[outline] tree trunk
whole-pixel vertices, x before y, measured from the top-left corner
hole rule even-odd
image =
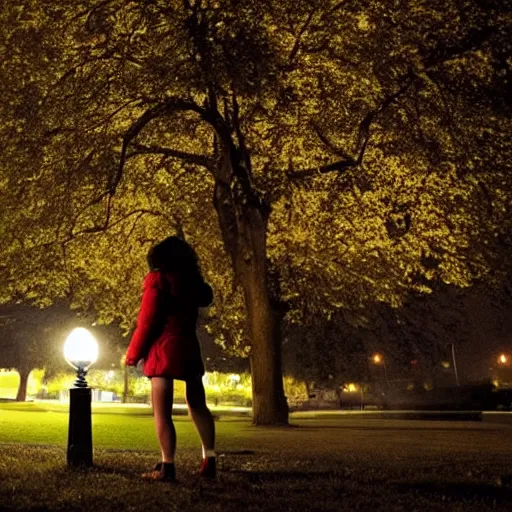
[[[307,396],[307,400],[309,400],[311,393],[311,385],[309,381],[307,380],[302,381],[304,382],[305,387]]]
[[[282,425],[288,423],[288,410],[284,393],[281,358],[280,315],[274,309],[268,280],[266,250],[267,223],[270,210],[266,204],[259,200],[255,192],[248,187],[233,187],[233,176],[242,176],[247,170],[240,167],[233,171],[233,165],[239,165],[243,167],[243,163],[233,163],[233,153],[226,155],[217,173],[214,200],[225,247],[231,258],[236,278],[243,287],[251,348],[250,356],[253,399],[253,424],[258,425]]]
[[[26,400],[27,390],[28,379],[30,374],[31,369],[17,369],[20,376],[20,381],[16,398],[16,401],[23,402]]]
[[[250,356],[252,384],[253,408],[253,424],[258,425],[283,425],[288,423],[288,409],[284,393],[282,371],[280,325],[280,319],[272,309],[266,280],[263,276],[254,275],[250,277],[244,287],[249,324],[249,330],[252,342]]]

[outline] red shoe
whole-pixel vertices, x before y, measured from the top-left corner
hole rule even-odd
[[[176,481],[175,467],[173,463],[158,463],[152,471],[144,473],[141,475],[143,479],[157,481],[172,482]]]
[[[216,457],[207,457],[203,459],[202,464],[200,470],[200,476],[205,478],[216,479]]]

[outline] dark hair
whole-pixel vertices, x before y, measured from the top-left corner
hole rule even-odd
[[[157,270],[173,272],[181,272],[183,273],[201,275],[197,255],[193,248],[184,240],[176,236],[170,236],[150,249],[147,256],[148,265],[150,270]]]

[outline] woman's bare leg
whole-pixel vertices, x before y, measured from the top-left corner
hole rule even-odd
[[[214,421],[211,413],[206,404],[206,400],[204,387],[201,378],[199,377],[196,379],[186,381],[186,398],[190,415],[193,421],[201,439],[203,451],[203,458],[210,456],[214,456],[215,444],[215,430]]]
[[[161,449],[163,463],[173,463],[176,450],[176,433],[172,418],[173,398],[173,379],[158,377],[151,378],[152,390],[152,400],[154,417],[156,430]]]

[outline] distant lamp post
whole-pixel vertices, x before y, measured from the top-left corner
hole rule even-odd
[[[91,412],[91,390],[88,386],[85,377],[90,366],[98,359],[98,344],[93,335],[86,328],[75,328],[68,336],[64,345],[64,356],[66,360],[76,371],[76,379],[70,393],[69,425],[68,434],[67,461],[69,466],[92,466],[92,435]]]
[[[387,369],[384,357],[380,354],[376,353],[372,356],[372,362],[373,360],[374,364],[378,365],[382,364],[384,369],[384,373],[387,387],[390,389],[390,385],[388,377]]]
[[[498,363],[504,365],[508,363],[508,358],[506,354],[500,354],[500,356],[498,358]]]

